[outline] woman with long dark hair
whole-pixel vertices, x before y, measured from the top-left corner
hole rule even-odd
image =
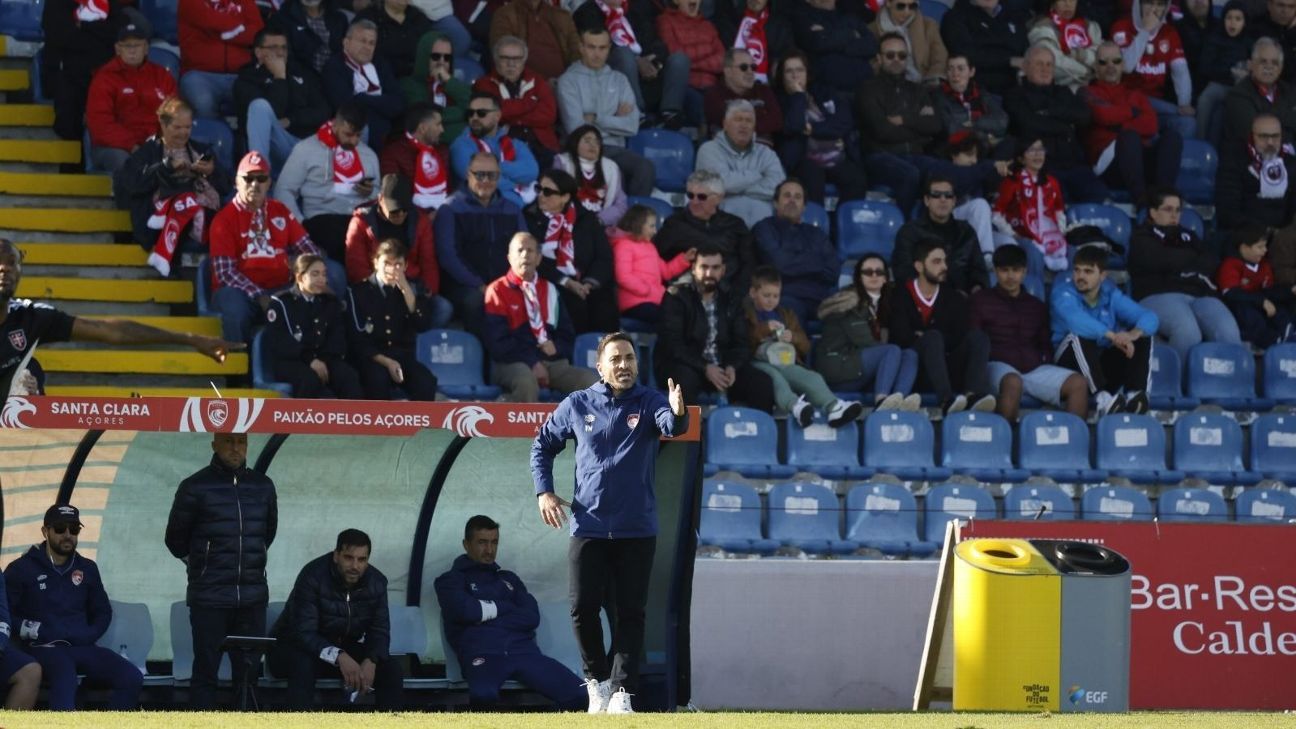
[[[828,86],[814,83],[810,75],[808,58],[802,51],[792,50],[779,61],[773,83],[784,115],[784,130],[778,139],[777,151],[788,175],[799,178],[803,184],[808,199],[823,205],[825,185],[830,182],[837,186],[840,200],[863,199],[867,192],[867,182],[864,171],[852,157],[852,146],[847,139],[855,128],[850,105]]]
[[[565,140],[564,149],[554,158],[554,167],[571,175],[577,182],[576,198],[579,206],[588,211],[596,214],[600,222],[607,228],[615,226],[628,209],[628,203],[622,184],[620,168],[604,156],[602,133],[593,125],[583,125],[572,131]]]

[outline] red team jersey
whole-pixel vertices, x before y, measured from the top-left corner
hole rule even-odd
[[[1185,57],[1181,39],[1176,29],[1169,23],[1165,23],[1148,43],[1143,54],[1134,70],[1124,75],[1123,82],[1128,88],[1139,90],[1147,94],[1149,98],[1160,99],[1165,97],[1164,88],[1170,72],[1170,64]],[[1137,31],[1131,18],[1126,17],[1118,20],[1112,25],[1112,40],[1124,50],[1134,42]]]

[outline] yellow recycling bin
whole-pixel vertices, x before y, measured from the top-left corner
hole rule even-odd
[[[1028,541],[1020,539],[974,539],[961,542],[955,548],[953,601],[954,637],[953,709],[958,710],[1029,711],[1059,711],[1061,692],[1059,673],[1061,642],[1061,574]]]

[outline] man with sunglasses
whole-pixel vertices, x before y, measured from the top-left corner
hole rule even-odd
[[[747,291],[749,271],[755,266],[754,245],[752,235],[745,222],[739,217],[720,209],[726,193],[725,183],[718,172],[699,168],[686,179],[686,206],[671,216],[662,224],[654,242],[663,260],[669,260],[691,249],[713,248],[721,254],[724,264],[721,280],[723,286],[734,292]]]
[[[731,48],[726,51],[722,81],[708,89],[704,98],[704,108],[707,124],[714,128],[722,126],[728,103],[739,98],[749,101],[755,109],[757,142],[773,147],[774,136],[783,130],[783,115],[777,100],[769,86],[756,80],[756,63],[749,51],[741,48]]]
[[[58,503],[46,511],[41,533],[45,540],[31,547],[5,569],[5,586],[10,609],[10,620],[28,653],[41,665],[43,679],[49,688],[49,702],[51,710],[75,710],[79,674],[85,676],[88,684],[111,687],[108,709],[125,712],[137,708],[143,679],[139,668],[113,650],[95,644],[108,629],[113,612],[96,563],[77,552],[78,537],[83,527],[77,507]]]
[[[945,282],[952,288],[968,294],[989,286],[988,274],[978,238],[970,224],[954,217],[953,212],[956,205],[956,193],[952,179],[934,175],[927,180],[922,200],[923,207],[912,220],[901,227],[896,236],[891,265],[898,282],[906,282],[918,276],[913,264],[914,251],[922,239],[935,239],[941,241],[946,253],[947,272]]]
[[[1221,165],[1230,157],[1237,157],[1245,162],[1249,160],[1247,153],[1248,136],[1253,119],[1259,114],[1268,113],[1278,117],[1283,131],[1283,141],[1289,143],[1296,141],[1296,87],[1282,78],[1285,65],[1283,47],[1271,36],[1258,37],[1253,46],[1248,64],[1249,75],[1246,80],[1235,85],[1226,98],[1224,131],[1220,148]]]
[[[868,28],[877,36],[892,32],[901,34],[908,43],[909,56],[907,60],[906,75],[912,81],[937,85],[944,76],[949,56],[936,21],[921,12],[918,0],[893,0],[885,4]]]
[[[498,165],[496,187],[503,196],[519,207],[530,203],[535,197],[534,187],[540,168],[531,148],[523,141],[514,137],[511,129],[501,127],[501,109],[499,97],[486,92],[474,91],[468,105],[468,127],[450,146],[451,165],[457,181],[467,181],[470,162],[477,153],[488,153],[496,157]]]
[[[310,135],[329,118],[330,108],[318,79],[312,69],[300,66],[290,53],[288,38],[284,30],[268,28],[257,33],[253,49],[254,59],[240,69],[233,90],[235,104],[242,118],[240,127],[244,132],[249,150],[255,150],[271,161],[274,168],[280,168],[298,142]]]

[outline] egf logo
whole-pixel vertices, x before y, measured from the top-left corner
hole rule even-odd
[[[1074,705],[1102,705],[1106,703],[1109,697],[1109,691],[1101,691],[1087,690],[1077,685],[1074,685],[1069,688],[1068,694],[1070,702]]]

